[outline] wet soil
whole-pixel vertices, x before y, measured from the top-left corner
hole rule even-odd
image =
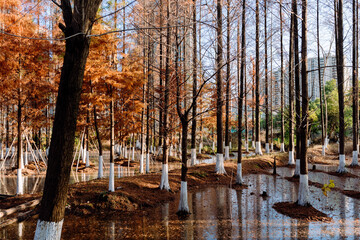
[[[324,213],[318,210],[311,206],[299,206],[298,204],[291,202],[280,202],[275,204],[274,203],[273,208],[280,213],[290,217],[293,218],[300,219],[308,221],[315,221],[328,222],[333,220]]]
[[[70,185],[68,197],[68,203],[67,214],[81,215],[100,214],[108,213],[111,214],[115,211],[126,212],[131,212],[142,209],[146,207],[153,207],[163,203],[173,201],[180,189],[181,175],[181,169],[177,169],[169,172],[169,181],[171,192],[158,190],[161,175],[158,173],[119,178],[115,180],[116,191],[112,193],[105,190],[108,188],[108,179],[97,179],[90,181],[77,183]],[[215,164],[202,164],[189,168],[187,180],[189,190],[197,189],[217,185],[225,185],[234,187],[234,189],[245,189],[247,185],[239,186],[235,185],[235,181],[237,165],[234,161],[227,161],[225,164],[226,175],[219,175],[214,172]],[[273,166],[269,156],[248,158],[244,160],[242,165],[243,175],[255,173],[269,174],[267,170]],[[13,205],[17,205],[29,201],[31,195],[24,195],[12,198]],[[280,156],[277,161],[279,166],[284,165],[285,158]],[[83,171],[96,170],[96,167],[92,167],[83,169]],[[84,168],[83,164],[79,164],[79,169]],[[0,205],[1,203],[8,200],[0,200]],[[34,198],[40,197],[37,193]]]
[[[41,198],[42,194],[25,194],[20,197],[18,196],[9,197],[1,200],[0,203],[0,209],[6,209],[14,207],[24,203],[29,202],[36,199]]]
[[[41,161],[37,163],[33,162],[31,162],[26,166],[22,169],[22,174],[23,176],[27,176],[39,174],[45,174],[46,169],[46,165]],[[16,176],[17,174],[17,168],[12,168],[14,169],[8,170],[5,172],[5,176]],[[39,169],[39,173],[38,171],[37,169]]]

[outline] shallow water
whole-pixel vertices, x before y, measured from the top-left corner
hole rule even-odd
[[[317,239],[360,239],[360,224],[359,217],[360,201],[353,199],[334,191],[330,192],[327,199],[322,193],[320,188],[309,186],[312,206],[333,218],[332,223],[312,222],[292,219],[276,212],[272,207],[275,202],[296,201],[297,197],[297,184],[288,181],[279,176],[275,177],[270,175],[250,175],[244,177],[244,181],[249,185],[248,189],[242,190],[235,190],[226,186],[210,187],[188,193],[189,207],[192,214],[186,219],[181,219],[175,214],[178,206],[177,201],[164,204],[160,207],[135,214],[131,214],[114,216],[110,219],[97,219],[93,217],[72,217],[72,219],[65,219],[62,237],[66,239],[207,239],[286,239],[297,238],[302,239],[306,238]],[[35,227],[35,218],[19,224],[14,224],[0,231],[0,239],[32,239]],[[263,198],[259,196],[264,191],[268,192],[269,198]],[[285,174],[287,168],[278,168],[280,175]],[[336,185],[338,180],[334,180]]]

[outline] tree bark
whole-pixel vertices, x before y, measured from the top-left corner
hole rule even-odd
[[[59,24],[66,37],[79,34],[66,40],[66,47],[63,66],[60,81],[56,106],[56,110],[49,152],[48,166],[37,228],[35,235],[35,239],[44,239],[50,237],[45,235],[44,222],[50,222],[61,223],[64,218],[64,212],[66,203],[70,174],[74,146],[74,142],[79,103],[86,61],[89,51],[90,39],[83,34],[77,33],[87,33],[91,31],[92,26],[91,22],[95,17],[101,0],[90,0],[86,1],[80,0],[76,0],[72,3],[68,0],[62,0],[61,3],[64,21],[66,26]],[[57,231],[53,237],[60,240],[62,223]],[[77,10],[73,11],[72,6]]]
[[[281,144],[284,144],[284,134],[285,130],[284,129],[284,78],[283,59],[283,25],[282,6],[282,0],[280,0],[279,4],[280,6],[280,55],[281,81],[280,91],[281,96],[280,114],[281,121],[280,132],[280,140]],[[284,151],[284,149],[281,149],[281,151]]]
[[[227,19],[226,32],[227,30],[226,44],[227,48],[225,49],[227,50],[226,55],[227,60],[226,65],[226,91],[225,98],[226,96],[225,102],[226,106],[225,107],[225,147],[229,147],[230,139],[229,131],[230,111],[230,0],[228,0],[227,3]]]
[[[338,172],[345,172],[345,159],[342,159],[342,155],[344,158],[345,150],[345,132],[344,109],[344,66],[343,43],[343,0],[335,0],[335,13],[336,31],[335,35],[336,43],[336,51],[337,73],[337,79],[339,107],[339,157],[340,163],[339,167]]]
[[[222,55],[223,55],[222,32],[222,0],[217,0],[217,26],[216,31],[217,41],[216,64],[216,77],[217,99],[216,104],[217,134],[217,154],[223,154],[223,112],[222,108],[223,104],[223,92],[222,87],[223,89],[223,84],[221,70],[223,63],[223,59]]]
[[[323,107],[322,88],[321,68],[320,59],[320,37],[319,10],[319,0],[317,0],[317,17],[316,21],[318,22],[316,23],[317,29],[317,47],[318,71],[319,90],[320,96],[320,108],[321,126],[321,143],[323,146],[324,149],[325,141],[324,120]]]
[[[193,43],[193,64],[193,101],[192,118],[191,139],[191,149],[196,149],[196,127],[197,123],[196,119],[197,109],[196,97],[197,93],[197,38],[196,17],[196,0],[193,0],[193,11],[192,9],[193,15]]]
[[[308,119],[308,106],[309,102],[308,93],[308,89],[307,66],[307,0],[302,0],[302,33],[301,56],[301,78],[302,84],[301,88],[302,94],[302,118],[300,128],[301,149],[300,162],[300,174],[308,174],[307,159],[307,141]]]
[[[294,70],[294,55],[293,57],[294,51],[294,14],[291,14],[290,34],[289,55],[289,71],[288,75],[289,75],[288,79],[289,83],[289,131],[289,160],[288,164],[294,164],[293,153],[293,99],[294,93],[293,95],[294,88],[293,90],[294,80],[294,76],[293,72]]]
[[[353,88],[353,142],[353,155],[355,151],[357,156],[353,156],[353,161],[352,165],[358,165],[358,159],[357,161],[358,155],[358,142],[359,134],[358,136],[359,126],[359,98],[358,75],[358,2],[357,0],[353,0],[353,70],[352,74]]]
[[[256,0],[256,12],[255,10],[256,18],[256,45],[255,49],[256,55],[255,68],[255,94],[256,98],[255,123],[255,134],[256,150],[257,150],[256,154],[263,154],[261,153],[260,134],[260,57],[259,53],[260,43],[259,29],[260,25],[259,18],[259,0]]]

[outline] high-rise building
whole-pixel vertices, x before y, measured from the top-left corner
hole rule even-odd
[[[320,97],[319,86],[318,62],[318,58],[316,57],[314,58],[308,58],[308,92],[310,100],[313,101]],[[334,56],[329,56],[325,58],[320,58],[320,72],[323,84],[333,79],[337,80],[336,57]],[[281,72],[279,68],[278,70],[273,73],[274,82],[273,83],[273,92],[274,96],[273,101],[274,106],[280,106],[281,102],[280,101],[281,97],[280,93],[281,89],[280,80],[281,82]],[[289,104],[288,103],[288,72],[286,71],[287,67],[284,67],[284,88],[285,105]],[[344,85],[344,90],[347,91],[350,86],[350,81],[349,77],[350,69],[347,68],[344,62],[344,78],[345,80]]]

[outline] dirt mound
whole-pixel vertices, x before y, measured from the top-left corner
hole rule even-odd
[[[274,204],[273,207],[276,211],[284,215],[288,216],[292,218],[300,219],[308,221],[314,221],[329,222],[333,219],[329,217],[324,213],[318,210],[311,206],[300,206],[295,203],[289,202],[280,202]]]

